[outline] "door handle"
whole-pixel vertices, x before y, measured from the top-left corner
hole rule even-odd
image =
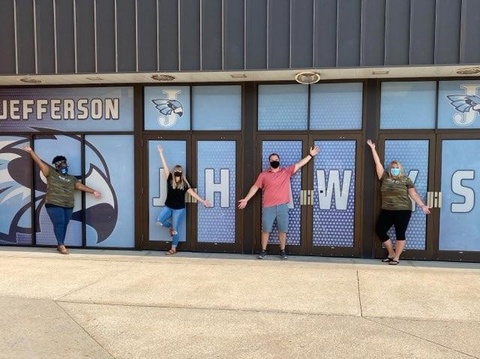
[[[313,190],[301,190],[300,193],[300,205],[313,205]]]
[[[433,192],[427,192],[427,206],[433,208],[441,208],[442,198],[442,193],[440,192],[435,192],[431,191]]]
[[[188,203],[197,203],[198,201],[187,192],[185,195],[185,202]],[[194,190],[196,194],[197,192],[197,188],[192,188],[193,192]]]

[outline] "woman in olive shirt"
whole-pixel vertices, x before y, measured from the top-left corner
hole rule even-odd
[[[78,190],[93,194],[97,198],[101,198],[101,193],[90,188],[80,182],[73,176],[68,174],[68,165],[65,156],[57,156],[52,160],[53,167],[47,164],[38,157],[31,147],[27,146],[23,149],[30,154],[33,160],[37,165],[42,173],[47,178],[47,191],[45,201],[45,206],[48,214],[53,224],[54,233],[57,241],[57,251],[63,254],[69,254],[64,244],[68,224],[72,216],[74,204],[74,191]]]
[[[399,259],[405,245],[405,235],[412,212],[410,197],[422,210],[426,214],[430,213],[429,207],[425,205],[416,191],[413,183],[410,178],[403,173],[403,169],[401,165],[398,161],[392,161],[386,171],[381,162],[374,143],[370,139],[366,142],[371,148],[376,170],[377,177],[382,182],[381,186],[382,200],[382,209],[376,224],[376,233],[388,253],[387,257],[382,261],[394,265],[399,264]],[[387,233],[387,231],[394,225],[396,234],[395,249]]]

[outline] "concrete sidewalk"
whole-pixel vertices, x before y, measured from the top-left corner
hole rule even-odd
[[[3,332],[0,342],[0,358],[324,358],[480,358],[480,264],[402,261],[398,267],[371,260],[306,257],[292,257],[285,262],[272,255],[261,261],[250,255],[180,253],[172,257],[153,251],[73,250],[69,256],[58,255],[54,249],[0,247],[0,321]]]

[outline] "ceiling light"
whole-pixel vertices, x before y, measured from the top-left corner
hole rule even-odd
[[[247,78],[247,75],[243,74],[230,74],[230,78],[231,77],[235,79]]]
[[[468,68],[462,68],[457,70],[457,74],[466,75],[470,75],[479,74],[480,72],[480,67],[470,67]]]
[[[26,83],[33,84],[37,84],[42,83],[42,81],[37,79],[31,78],[24,77],[26,78],[21,78],[20,81]]]
[[[170,75],[160,74],[156,74],[151,76],[152,79],[157,81],[166,82],[175,80],[175,77]]]
[[[316,72],[301,72],[297,74],[296,73],[295,79],[298,83],[303,84],[313,84],[317,83],[320,79],[320,74]]]
[[[389,70],[373,70],[372,73],[372,75],[387,75],[389,74]]]
[[[90,80],[91,81],[103,81],[103,78],[96,76],[98,77],[87,77],[86,79]]]

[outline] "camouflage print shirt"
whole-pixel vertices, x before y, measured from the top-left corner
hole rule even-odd
[[[415,187],[412,181],[409,177],[402,175],[395,179],[389,176],[386,170],[381,180],[382,208],[382,209],[391,210],[412,210],[412,205],[410,197],[408,195],[408,189]]]
[[[49,171],[47,177],[47,190],[45,203],[67,208],[74,208],[74,200],[75,184],[77,180],[74,176],[70,175],[62,175],[57,172],[53,167],[49,166]]]

